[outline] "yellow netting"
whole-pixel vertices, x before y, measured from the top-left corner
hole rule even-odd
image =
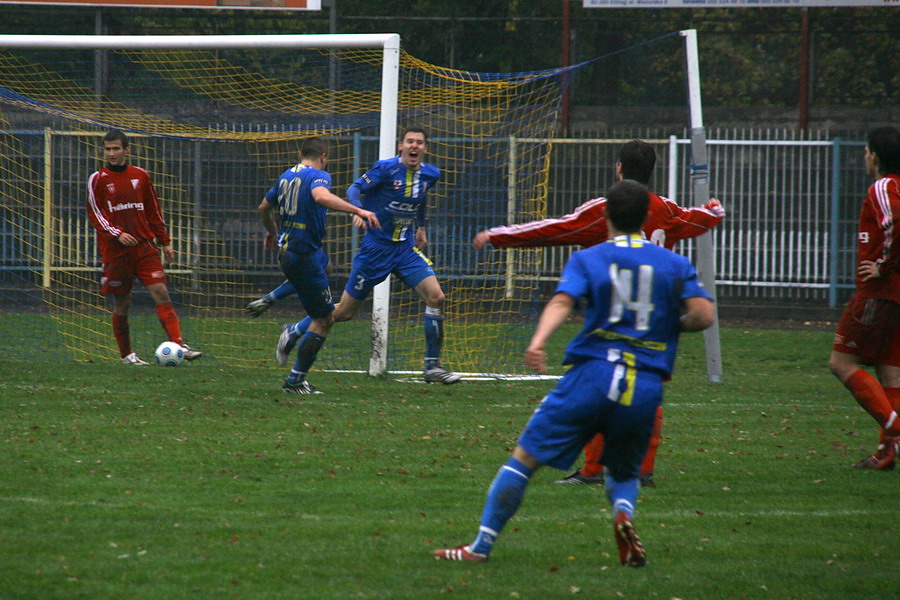
[[[327,136],[332,147],[329,168],[339,195],[378,158],[381,51],[112,51],[105,56],[100,94],[94,53],[0,52],[0,202],[4,223],[0,260],[0,303],[15,319],[3,319],[11,337],[30,340],[33,354],[55,356],[60,344],[77,359],[110,360],[117,356],[109,322],[109,306],[98,290],[99,259],[93,232],[85,213],[87,176],[102,165],[101,136],[110,126],[126,130],[132,138],[132,162],[152,173],[179,260],[166,268],[187,341],[225,364],[268,364],[281,321],[295,320],[304,314],[295,298],[283,301],[260,319],[250,320],[241,312],[245,304],[282,281],[274,257],[262,252],[262,234],[255,207],[279,173],[296,162],[300,140],[311,135]],[[475,232],[489,226],[543,216],[546,204],[549,149],[561,93],[561,73],[480,74],[435,67],[403,53],[401,59],[398,123],[424,125],[432,139],[428,161],[440,167],[444,177],[429,200],[429,254],[447,296],[444,362],[452,369],[475,372],[520,372],[520,356],[536,313],[538,250],[474,252],[469,243]],[[422,328],[423,302],[396,281],[392,293],[389,369],[420,370],[425,346]],[[367,369],[370,351],[364,314],[355,322],[336,326],[316,366],[320,368]],[[359,239],[345,214],[330,215],[328,241],[335,297],[340,295]],[[164,337],[148,298],[137,298],[130,314],[135,349],[146,358]]]

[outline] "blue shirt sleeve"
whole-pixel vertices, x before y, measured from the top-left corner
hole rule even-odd
[[[354,182],[354,185],[358,185],[362,193],[365,193],[381,184],[381,182],[383,175],[382,161],[377,161],[370,169]]]
[[[352,183],[347,190],[347,195],[349,203],[359,208],[362,208],[361,197],[361,189],[357,182]]]
[[[577,300],[587,294],[589,290],[589,280],[580,253],[576,252],[571,256],[564,269],[560,280],[556,289],[556,293],[565,293]]]

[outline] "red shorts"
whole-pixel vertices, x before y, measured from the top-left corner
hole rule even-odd
[[[109,259],[102,265],[101,284],[101,293],[105,295],[122,295],[130,293],[135,277],[146,287],[153,284],[167,282],[162,263],[159,250],[152,242],[143,242],[125,253]]]
[[[833,347],[835,351],[857,356],[861,364],[870,365],[879,364],[900,367],[900,304],[884,299],[861,298],[854,294],[843,313],[836,330]]]

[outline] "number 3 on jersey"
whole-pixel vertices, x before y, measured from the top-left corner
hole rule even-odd
[[[653,269],[652,265],[643,265],[639,267],[635,295],[634,271],[627,269],[619,270],[618,265],[614,263],[609,266],[609,274],[612,285],[612,296],[610,304],[609,322],[618,323],[623,319],[626,309],[635,312],[634,323],[634,328],[640,332],[649,328],[650,316],[655,307],[652,302],[652,289]]]

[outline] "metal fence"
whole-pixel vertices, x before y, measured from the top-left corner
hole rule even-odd
[[[860,206],[869,183],[863,165],[864,132],[834,138],[825,132],[804,136],[786,130],[712,130],[708,137],[710,192],[722,202],[727,212],[724,222],[713,231],[719,299],[763,305],[775,300],[791,304],[836,307],[848,297],[854,285],[856,228]],[[600,195],[613,184],[617,150],[628,139],[580,138],[554,140],[548,214],[557,216],[570,212],[581,202]],[[690,139],[675,136],[647,140],[657,149],[657,169],[650,188],[684,206],[703,204],[707,199],[690,198]],[[558,274],[572,248],[555,248],[545,254],[544,276]],[[693,256],[694,244],[689,240],[675,250]]]
[[[708,137],[711,193],[723,202],[728,215],[713,233],[719,300],[763,306],[774,302],[832,308],[844,302],[853,286],[856,224],[861,200],[868,184],[862,162],[863,132],[834,137],[825,132],[802,136],[786,130],[710,130]],[[270,259],[263,257],[253,207],[262,193],[258,166],[245,155],[207,148],[199,141],[160,140],[158,153],[179,164],[169,168],[182,201],[197,208],[183,212],[182,219],[171,224],[178,239],[191,240],[192,261],[204,255],[194,222],[203,222],[229,243],[230,263],[269,283],[277,276]],[[92,232],[83,211],[84,175],[92,170],[76,148],[68,150],[65,139],[51,140],[46,131],[14,132],[29,150],[33,173],[59,173],[54,181],[14,182],[18,186],[50,187],[60,222],[57,231],[64,237],[60,268],[99,267]],[[489,190],[454,190],[451,208],[442,208],[439,197],[431,212],[434,227],[429,235],[433,253],[440,255],[449,276],[477,279],[469,241],[480,228],[503,224],[515,203],[516,186],[507,174],[492,173],[490,177],[472,178],[492,182]],[[572,139],[508,140],[510,156],[516,156],[525,144],[550,144],[547,216],[559,216],[573,211],[581,202],[602,195],[613,183],[617,151],[630,137],[598,138],[586,136]],[[688,136],[643,137],[657,148],[658,162],[651,189],[683,205],[702,204],[707,200],[690,198],[690,149]],[[9,211],[0,226],[0,271],[35,270],[35,252],[22,252],[23,243],[39,249],[42,245],[39,217],[16,223]],[[369,165],[377,154],[377,140],[359,136],[346,144],[352,151],[354,173]],[[573,247],[546,248],[539,277],[555,282]],[[693,256],[695,247],[689,240],[675,250]],[[475,196],[468,210],[460,208],[459,196]],[[49,156],[53,166],[49,171],[42,166]],[[489,197],[495,206],[483,206]],[[0,196],[0,208],[8,200]]]

